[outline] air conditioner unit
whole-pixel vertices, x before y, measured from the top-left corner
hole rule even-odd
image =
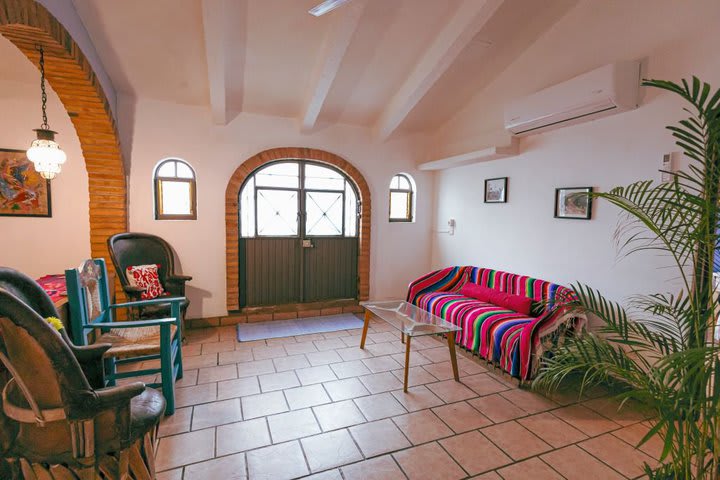
[[[522,136],[579,123],[637,108],[638,104],[640,63],[635,60],[607,65],[510,103],[505,110],[505,128],[514,135]]]

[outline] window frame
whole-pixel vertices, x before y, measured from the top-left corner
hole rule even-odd
[[[408,175],[403,173],[396,173],[391,179],[388,197],[389,202],[388,207],[388,218],[390,223],[410,223],[414,222],[414,213],[413,209],[414,201],[414,191],[413,187],[414,183]],[[392,193],[403,193],[407,194],[407,209],[408,215],[403,218],[394,218],[391,216],[392,212]],[[393,181],[397,176],[405,179],[409,186],[409,188],[392,188]]]
[[[155,169],[153,178],[155,207],[155,220],[197,220],[197,198],[196,173],[192,166],[183,160],[176,158],[168,158],[158,163]],[[189,183],[189,189],[191,214],[167,214],[163,213],[162,183],[164,182]],[[175,164],[175,176],[163,176],[159,175],[161,168],[166,164],[171,162]],[[177,176],[177,166],[178,162],[184,165],[192,172],[192,178],[182,178]]]

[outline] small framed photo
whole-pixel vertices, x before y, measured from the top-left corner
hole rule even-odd
[[[557,188],[555,192],[555,205],[554,218],[576,219],[590,220],[592,212],[592,199],[589,194],[593,192],[593,187],[567,187],[563,188]]]
[[[507,202],[507,187],[508,177],[503,177],[499,178],[486,179],[485,184],[484,203],[503,203]]]

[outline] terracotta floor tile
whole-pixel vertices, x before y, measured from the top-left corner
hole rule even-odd
[[[296,342],[300,343],[309,342],[313,342],[317,340],[323,340],[325,339],[324,335],[323,335],[319,333],[315,334],[308,334],[297,336],[295,336]],[[314,349],[314,344],[313,347]]]
[[[300,354],[315,352],[317,351],[314,344],[310,341],[308,342],[304,342],[284,345],[284,349],[286,350],[287,354],[292,356]]]
[[[323,431],[328,431],[353,425],[364,423],[365,419],[354,403],[350,400],[313,407],[313,410],[321,426]]]
[[[348,464],[363,459],[362,455],[356,446],[347,430],[336,431],[302,439],[301,442],[311,471],[315,472]]]
[[[179,468],[177,469],[169,470],[162,472],[156,474],[155,480],[182,480],[183,468]]]
[[[622,479],[622,476],[586,452],[575,445],[572,445],[561,449],[544,454],[540,458],[563,476],[569,480],[609,480]]]
[[[192,344],[186,344],[182,346],[182,350],[183,358],[191,356],[196,356],[201,354],[202,350],[202,344],[198,343]]]
[[[470,480],[502,480],[504,479],[494,472],[489,472],[476,476],[470,477]]]
[[[161,438],[159,444],[156,456],[156,469],[159,471],[171,469],[177,467],[210,459],[214,457],[215,441],[215,433],[214,429],[207,429]]]
[[[487,373],[488,369],[485,362],[476,357],[468,358],[464,358],[458,354],[458,366],[460,371],[468,375],[474,375],[482,373]]]
[[[437,378],[429,373],[420,366],[410,367],[408,374],[408,385],[409,387],[427,384],[437,382]],[[392,373],[399,381],[404,382],[404,369],[400,369],[398,370],[393,370]]]
[[[501,392],[510,389],[507,385],[499,382],[486,373],[482,373],[463,377],[462,379],[462,383],[481,396],[489,395],[495,393]]]
[[[251,349],[245,350],[239,350],[224,352],[220,352],[218,362],[221,365],[232,364],[244,362],[250,362],[254,360]]]
[[[318,340],[313,342],[315,346],[318,351],[334,350],[340,348],[345,348],[346,346],[344,342],[338,338],[333,338],[331,339]]]
[[[424,385],[409,387],[407,394],[401,390],[392,391],[393,396],[402,404],[407,411],[411,412],[441,405],[444,402],[433,393]]]
[[[647,463],[652,467],[656,466],[657,462],[651,457],[646,454],[614,436],[609,434],[604,434],[602,436],[588,440],[579,444],[579,446],[598,459],[610,466],[624,475],[633,478],[639,476],[643,473],[643,464]]]
[[[546,452],[552,449],[552,447],[520,424],[515,421],[510,421],[485,428],[480,431],[508,455],[515,460],[520,460]]]
[[[282,391],[277,392],[272,392],[246,397],[242,397],[242,410],[244,419],[254,418],[288,411],[288,407]]]
[[[176,400],[176,407],[182,407],[215,401],[217,398],[217,384],[213,383],[201,385],[175,389]]]
[[[265,339],[266,346],[274,346],[292,344],[298,343],[295,337],[280,337],[276,338]]]
[[[203,384],[239,378],[237,376],[237,369],[236,365],[226,365],[224,366],[220,366],[205,368],[201,368],[200,367],[197,384]]]
[[[236,398],[204,404],[195,406],[192,419],[192,431],[224,424],[236,422],[242,420],[240,404],[240,400]]]
[[[321,384],[315,384],[302,387],[290,389],[284,391],[287,401],[291,410],[295,410],[332,402]]]
[[[298,441],[293,441],[287,443],[275,445],[247,452],[246,459],[248,466],[249,477],[253,479],[264,480],[290,480],[310,473],[307,467],[302,450]]]
[[[348,335],[350,336],[342,337],[341,340],[345,345],[347,347],[356,347],[356,349],[359,345],[359,338],[358,336]],[[366,346],[372,344],[373,342],[369,338],[367,339],[366,340]]]
[[[397,369],[402,368],[401,364],[397,362],[389,356],[383,356],[377,357],[363,359],[362,361],[369,370],[373,373],[378,373]]]
[[[518,407],[530,414],[538,413],[558,407],[558,404],[543,396],[538,393],[517,388],[516,388],[500,393],[500,394]]]
[[[410,443],[404,435],[390,419],[385,419],[369,423],[366,423],[352,427],[349,429],[353,437],[357,443],[365,457],[371,457],[405,448],[410,447]]]
[[[183,368],[188,370],[214,366],[218,366],[218,354],[209,354],[207,355],[202,355],[186,357],[183,357]]]
[[[383,372],[359,377],[360,380],[371,393],[380,393],[392,390],[401,389],[403,386],[402,382],[397,379],[391,372]]]
[[[277,346],[271,347],[266,346],[264,347],[256,347],[252,349],[254,360],[263,360],[276,358],[286,356],[287,354],[285,349],[281,346]]]
[[[269,359],[268,360],[264,360],[240,363],[237,364],[238,376],[240,378],[244,377],[261,375],[275,372],[273,361]]]
[[[517,463],[500,469],[499,472],[504,480],[526,480],[530,477],[534,480],[563,480],[562,476],[538,458],[533,458]]]
[[[185,330],[185,335],[188,343],[190,344],[207,342],[208,343],[215,342],[219,341],[219,334],[217,328],[202,328],[198,329],[189,329]]]
[[[398,480],[407,478],[402,472],[395,461],[391,456],[388,455],[341,467],[345,480]]]
[[[192,407],[187,407],[185,408],[180,408],[176,409],[174,415],[163,417],[160,422],[159,433],[160,437],[182,433],[190,431],[191,420],[192,416]]]
[[[339,401],[369,395],[369,391],[364,386],[357,378],[349,378],[325,383],[323,385],[333,401]]]
[[[454,403],[441,406],[432,409],[432,411],[452,429],[456,433],[461,433],[487,426],[491,424],[492,422],[469,404],[463,401],[463,402]]]
[[[445,425],[431,410],[423,410],[421,411],[403,415],[393,418],[394,422],[411,442],[416,445],[449,436],[453,434],[452,430]]]
[[[247,478],[246,471],[245,454],[236,454],[219,458],[196,464],[190,465],[185,468],[184,480],[205,480],[210,479],[239,480]]]
[[[267,417],[273,443],[279,443],[304,437],[320,433],[320,428],[311,410],[309,409],[297,410]]]
[[[306,480],[343,480],[343,479],[339,469],[329,470],[319,473],[305,477],[303,478]]]
[[[295,371],[302,385],[306,385],[324,382],[332,381],[337,379],[330,367],[326,365],[322,365],[298,370]]]
[[[298,369],[310,367],[311,366],[304,355],[300,354],[301,355],[295,355],[284,357],[277,358],[273,359],[274,365],[277,372],[281,372]]]
[[[433,363],[427,357],[423,356],[421,352],[415,350],[414,347],[414,342],[411,346],[410,363],[410,367],[417,367],[428,364]],[[405,355],[404,351],[402,352],[391,355],[392,358],[400,364],[404,366],[405,360]],[[416,339],[413,339],[412,342],[416,341]]]
[[[600,415],[596,412],[582,405],[572,405],[552,411],[553,415],[558,417],[575,427],[587,435],[593,437],[612,430],[620,428],[618,424]]]
[[[386,324],[384,325],[378,325],[380,328],[385,329],[387,325],[391,329],[386,331],[378,333],[369,333],[368,336],[374,343],[391,342],[399,339],[399,334],[396,334],[394,328],[391,326]]]
[[[421,351],[422,355],[434,363],[446,362],[450,360],[450,354],[447,345],[446,345],[435,348],[425,349]]]
[[[394,343],[396,342],[384,342],[382,343],[376,343],[365,346],[367,351],[368,351],[377,357],[396,354],[404,352],[405,348],[402,344],[399,346]],[[402,353],[403,359],[402,361],[404,362],[404,353]]]
[[[252,395],[260,393],[259,383],[257,377],[253,376],[254,377],[246,377],[233,380],[222,381],[217,383],[218,393],[218,400]]]
[[[586,435],[548,412],[519,419],[518,422],[541,438],[546,442],[556,448],[562,447],[582,440],[587,438]]]
[[[337,338],[350,336],[350,331],[348,330],[340,330],[332,332],[327,332],[323,333],[323,336],[327,339]]]
[[[265,418],[259,418],[217,427],[217,455],[221,456],[229,454],[253,449],[269,445],[271,441],[267,425]]]
[[[457,435],[440,441],[440,443],[445,449],[470,475],[474,475],[498,468],[504,465],[510,464],[513,460],[478,431],[473,431],[461,435]]]
[[[466,474],[463,470],[437,443],[431,443],[429,444],[420,446],[394,453],[393,456],[407,476],[411,480],[453,480],[465,478]]]
[[[612,434],[630,444],[631,446],[636,447],[649,431],[651,427],[647,422],[642,422],[631,425],[612,432]],[[641,446],[640,445],[640,450],[649,455],[655,459],[659,459],[664,445],[662,439],[656,435]]]
[[[330,367],[338,378],[342,379],[370,374],[370,370],[359,360],[350,361],[339,363],[331,364]]]
[[[216,327],[217,331],[218,331],[219,341],[224,341],[233,340],[237,344],[241,343],[237,341],[237,325],[228,325],[224,326]]]
[[[208,354],[217,353],[221,352],[234,351],[237,342],[234,340],[229,340],[225,341],[217,342],[202,344],[202,354]]]
[[[449,361],[424,365],[421,367],[439,380],[444,380],[453,379],[453,372],[451,363]]]
[[[336,351],[341,357],[345,361],[352,361],[366,358],[370,358],[373,356],[371,352],[359,348],[359,340],[356,340],[356,345],[341,349],[337,349]],[[368,345],[366,342],[366,348]]]
[[[522,417],[527,415],[525,411],[514,405],[509,401],[498,394],[491,395],[469,400],[467,402],[494,422],[502,422]]]
[[[176,388],[180,388],[189,386],[193,386],[197,384],[198,373],[198,369],[190,370],[184,369],[183,374],[183,378],[176,381],[175,386]]]
[[[344,360],[333,350],[327,350],[329,351],[307,353],[306,356],[311,365],[315,366],[331,364],[332,363],[342,362]]]
[[[285,371],[285,372],[261,375],[258,378],[262,392],[267,392],[297,387],[301,385],[294,371]]]
[[[633,402],[627,402],[620,407],[621,404],[616,400],[609,398],[598,398],[583,402],[583,405],[593,410],[623,426],[627,426],[644,420],[649,416],[640,410]]]
[[[478,396],[477,394],[461,383],[452,379],[450,380],[428,384],[427,387],[440,398],[447,403],[460,401]]]
[[[396,399],[392,394],[387,392],[379,394],[357,398],[353,400],[368,421],[373,421],[394,416],[401,415],[407,413],[405,409]]]

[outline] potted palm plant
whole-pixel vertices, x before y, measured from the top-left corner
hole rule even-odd
[[[681,96],[687,103],[688,118],[668,128],[689,160],[688,168],[672,173],[672,182],[657,184],[645,181],[589,195],[609,201],[623,212],[624,217],[615,234],[624,255],[644,250],[657,250],[668,254],[682,284],[680,291],[674,294],[641,295],[630,298],[625,306],[608,300],[598,291],[581,284],[573,285],[574,297],[571,308],[581,309],[599,319],[600,329],[568,340],[543,365],[534,383],[535,388],[552,391],[571,378],[580,379],[581,389],[608,382],[624,387],[618,395],[622,402],[632,399],[640,401],[654,413],[653,426],[640,444],[658,435],[664,443],[660,467],[644,466],[651,479],[697,480],[718,479],[720,474],[720,384],[716,380],[720,374],[720,347],[713,334],[718,311],[713,282],[713,262],[718,239],[720,184],[720,90],[714,92],[709,85],[694,78],[681,84],[657,80],[644,81],[643,85],[666,90]]]

